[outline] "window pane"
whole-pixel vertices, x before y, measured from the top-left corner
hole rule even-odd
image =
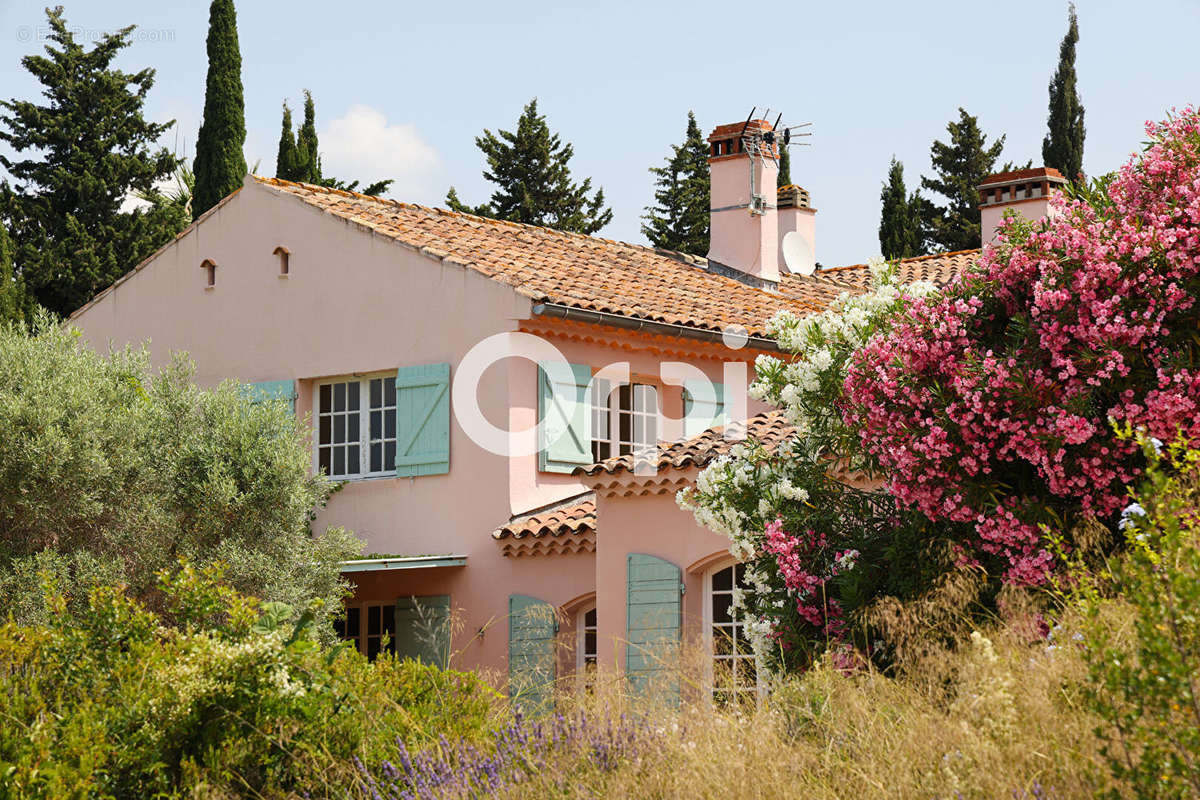
[[[346,386],[344,383],[334,384],[334,388],[333,411],[345,411],[345,398]]]
[[[584,621],[585,623],[585,627],[597,627],[597,609],[594,608],[586,612]]]
[[[728,591],[732,589],[732,567],[721,570],[713,575],[712,580],[712,587],[714,591]]]
[[[713,635],[714,655],[727,655],[732,653],[732,641],[726,628],[715,626],[712,628]]]
[[[714,594],[712,601],[712,618],[714,623],[731,622],[732,620],[731,608],[732,604],[732,594]]]
[[[380,639],[377,637],[369,637],[367,644],[367,652],[366,654],[369,660],[375,659],[380,651]]]
[[[359,453],[360,449],[358,445],[353,445],[348,447],[347,466],[347,474],[353,475],[361,473],[359,462]]]
[[[331,474],[336,475],[345,475],[345,453],[343,447],[335,447],[333,450],[333,466]]]
[[[357,411],[360,407],[359,399],[360,391],[360,383],[356,381],[348,384],[348,409],[352,411]]]
[[[628,442],[632,441],[632,417],[630,413],[622,411],[619,415],[619,440],[623,442]]]
[[[396,446],[395,442],[386,442],[384,448],[384,456],[383,469],[386,471],[394,470],[396,466]]]
[[[367,634],[370,636],[378,636],[381,632],[381,607],[378,605],[372,605],[367,607]]]
[[[360,633],[360,609],[356,607],[346,609],[346,629],[348,638],[357,638]]]
[[[331,386],[327,384],[320,387],[319,411],[326,413],[331,410]]]
[[[333,423],[334,443],[341,443],[345,442],[345,437],[346,415],[338,415],[333,418]]]
[[[597,634],[595,630],[586,630],[584,637],[584,652],[585,656],[594,656],[597,652]]]
[[[381,444],[375,443],[370,446],[370,472],[380,472],[383,468],[382,464],[383,456]]]
[[[395,377],[389,377],[384,380],[384,405],[395,405],[396,401]]]
[[[384,438],[395,438],[396,434],[396,413],[395,409],[390,409],[385,412]]]
[[[330,449],[326,447],[319,448],[318,457],[318,463],[319,469],[323,470],[326,475],[331,474],[331,454]]]
[[[369,430],[371,440],[382,439],[383,417],[382,411],[372,411],[370,414],[370,425]]]
[[[322,416],[319,421],[319,444],[329,444],[331,439],[331,418],[327,416]]]
[[[352,442],[356,442],[360,441],[360,417],[357,413],[347,416],[347,441]]]
[[[377,408],[381,405],[382,391],[382,379],[372,379],[370,382],[370,404],[371,408]]]
[[[395,610],[393,606],[381,606],[382,620],[382,626],[383,632],[390,634],[394,634],[395,628]]]
[[[618,389],[618,408],[622,411],[630,411],[633,409],[632,396],[632,387],[627,384],[623,384]]]

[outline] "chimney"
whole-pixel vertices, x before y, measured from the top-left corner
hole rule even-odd
[[[1041,219],[1049,214],[1049,197],[1052,190],[1061,187],[1068,182],[1055,168],[1040,167],[991,175],[979,186],[981,218],[981,241],[986,245],[994,240],[997,228],[1003,217],[1004,212],[1011,209],[1030,221]]]
[[[782,253],[783,238],[790,232],[798,232],[808,246],[811,252],[815,253],[815,219],[816,209],[811,207],[809,191],[795,185],[788,185],[778,190],[778,229],[780,248],[779,263],[786,268],[787,264]]]
[[[771,134],[772,124],[762,118],[715,127],[709,138],[710,150],[708,159],[711,179],[709,268],[714,271],[763,288],[774,288],[780,280],[780,238],[777,205],[777,147]],[[757,146],[762,154],[753,152]]]

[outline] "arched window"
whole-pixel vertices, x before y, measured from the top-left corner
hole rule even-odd
[[[579,679],[581,689],[589,689],[594,685],[597,666],[597,610],[594,603],[578,612],[576,618],[576,673]]]
[[[754,706],[762,691],[756,659],[746,634],[741,613],[734,608],[734,591],[746,591],[745,565],[726,561],[710,569],[705,575],[705,643],[709,654],[708,669],[708,684],[713,702],[723,706],[741,705]]]
[[[289,261],[290,251],[285,247],[281,246],[277,246],[272,253],[278,257],[280,269],[279,277],[287,277],[290,273],[290,266]]]
[[[200,266],[205,270],[206,276],[206,288],[210,288],[215,286],[215,275],[217,266],[216,263],[209,259],[205,259]]]

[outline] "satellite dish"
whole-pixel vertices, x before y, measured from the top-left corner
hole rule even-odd
[[[782,243],[782,251],[785,264],[789,272],[807,276],[813,275],[816,269],[815,254],[811,244],[799,231],[790,231],[783,236]]]

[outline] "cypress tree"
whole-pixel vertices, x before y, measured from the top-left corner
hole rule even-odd
[[[319,150],[319,144],[315,124],[315,104],[310,92],[306,89],[304,93],[305,100],[304,107],[304,120],[296,136],[296,172],[297,176],[294,180],[315,184],[321,184],[321,176]]]
[[[47,10],[49,33],[44,55],[27,55],[21,63],[41,84],[45,105],[14,99],[0,102],[0,139],[14,151],[12,158],[0,155],[0,160],[14,183],[0,182],[0,221],[7,227],[15,273],[33,299],[62,316],[79,307],[166,242],[188,222],[178,206],[158,205],[130,211],[120,210],[129,195],[152,191],[156,182],[170,177],[178,162],[166,149],[154,145],[173,123],[154,124],[143,117],[143,105],[155,78],[152,68],[130,74],[110,66],[130,41],[131,26],[103,36],[88,50],[76,42],[60,9]]]
[[[207,41],[208,67],[203,121],[198,136],[193,170],[196,183],[193,204],[193,216],[198,217],[226,196],[241,186],[247,171],[243,148],[246,135],[241,65],[233,0],[212,0]]]
[[[281,134],[277,153],[276,178],[288,180],[297,180],[297,145],[292,129],[292,117],[291,110],[286,101],[283,104]]]
[[[791,184],[790,167],[790,153],[788,147],[780,144],[780,152],[778,160],[778,170],[777,187],[782,188]]]
[[[23,285],[14,271],[12,245],[4,225],[0,223],[0,325],[10,322],[20,322],[25,319],[28,302],[26,298]]]
[[[665,166],[649,168],[656,178],[655,205],[647,208],[641,231],[654,246],[676,251],[702,255],[708,252],[710,215],[709,211],[710,179],[707,161],[708,146],[695,119],[694,113],[689,111],[684,143],[672,146],[672,155],[667,158]]]
[[[881,220],[879,230],[879,240],[883,257],[890,260],[912,257],[921,254],[922,239],[919,214],[920,198],[916,193],[908,195],[903,174],[903,164],[893,156],[889,169],[888,178],[881,192]]]
[[[978,187],[985,177],[991,175],[1006,138],[1002,135],[989,146],[986,137],[979,128],[977,119],[959,107],[959,120],[948,123],[949,144],[936,140],[931,147],[931,158],[935,177],[921,179],[922,187],[941,195],[946,201],[945,205],[936,205],[923,197],[919,202],[924,238],[933,250],[951,251],[981,247],[981,237]]]
[[[1042,151],[1044,165],[1058,169],[1071,182],[1078,181],[1082,175],[1082,170],[1085,135],[1084,108],[1078,93],[1075,67],[1076,47],[1079,38],[1076,11],[1073,2],[1069,9],[1069,26],[1060,46],[1060,56],[1056,72],[1049,86],[1048,135],[1044,138]]]
[[[461,203],[453,186],[448,192],[447,203],[451,209],[489,217],[587,234],[597,232],[612,220],[612,210],[605,207],[602,188],[591,196],[591,178],[575,183],[572,178],[568,164],[573,155],[573,146],[551,133],[544,116],[538,114],[536,98],[524,107],[515,132],[500,130],[498,136],[487,130],[474,141],[484,154],[489,168],[482,175],[497,186],[488,203],[473,207]]]

